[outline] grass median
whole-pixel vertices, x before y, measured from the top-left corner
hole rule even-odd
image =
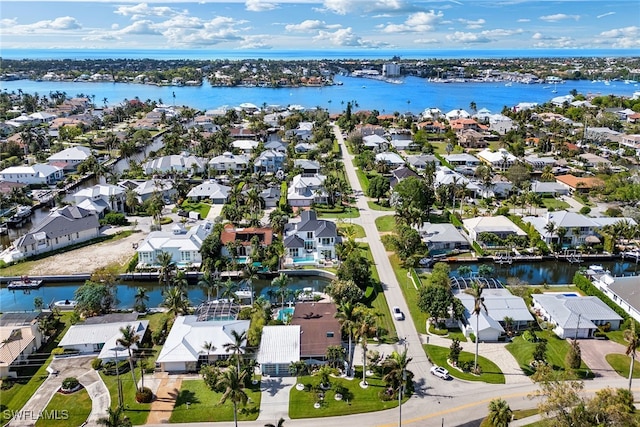
[[[504,375],[498,366],[488,359],[482,356],[478,356],[478,364],[481,369],[482,375],[476,375],[469,372],[463,372],[449,365],[447,360],[450,350],[449,348],[426,344],[424,348],[429,358],[434,364],[445,367],[453,377],[464,380],[485,382],[491,384],[505,384],[505,379]],[[472,361],[473,362],[475,358],[475,354],[470,352],[462,351],[459,356],[459,363]]]

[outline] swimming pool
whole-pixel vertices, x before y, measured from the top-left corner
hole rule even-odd
[[[283,322],[287,322],[288,318],[289,318],[293,315],[294,311],[294,307],[286,307],[279,310],[278,311],[277,315],[277,319]]]

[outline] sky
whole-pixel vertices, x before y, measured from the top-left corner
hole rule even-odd
[[[298,50],[352,50],[391,49],[414,50],[463,49],[475,50],[588,49],[623,49],[640,52],[640,8],[638,0],[601,1],[453,0],[245,0],[229,1],[205,0],[197,2],[176,0],[151,2],[98,0],[54,0],[50,1],[2,0],[0,4],[0,49],[45,49],[49,48],[116,49],[192,49],[221,50],[249,49]]]

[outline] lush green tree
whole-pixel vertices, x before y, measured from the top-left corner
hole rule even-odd
[[[277,292],[281,297],[281,305],[284,307],[285,298],[287,294],[289,282],[289,278],[285,273],[280,273],[280,275],[271,280],[271,287],[277,288]]]
[[[450,289],[442,286],[430,285],[426,285],[418,288],[418,297],[417,304],[421,311],[426,313],[438,323],[439,319],[441,319],[449,317],[449,308],[451,307],[453,300],[453,296]]]
[[[202,366],[200,370],[200,374],[203,378],[204,382],[210,390],[217,392],[223,392],[222,385],[222,371],[216,366],[207,364]]]
[[[631,328],[625,330],[623,334],[624,339],[627,343],[625,351],[626,355],[630,356],[630,369],[628,381],[629,381],[629,391],[631,391],[634,367],[636,352],[637,347],[640,345],[640,339],[637,334],[635,328],[635,320],[631,319]]]
[[[431,285],[438,286],[446,288],[450,288],[451,284],[450,277],[450,269],[447,263],[438,262],[434,265],[431,273],[427,279],[426,282],[427,285]]]
[[[131,423],[128,417],[126,417],[124,410],[122,407],[119,406],[115,408],[109,407],[107,409],[107,416],[99,419],[97,421],[98,424],[106,427],[131,427]]]
[[[484,297],[482,297],[484,286],[474,282],[471,286],[471,288],[467,288],[465,292],[473,297],[474,301],[474,308],[472,312],[476,317],[475,338],[475,347],[474,370],[476,372],[478,372],[478,362],[479,340],[479,316],[483,309],[487,314],[488,312],[487,308],[484,302]]]
[[[91,281],[86,281],[84,285],[80,286],[75,292],[75,300],[77,301],[76,310],[79,314],[85,317],[89,317],[109,313],[115,303],[115,299],[110,285],[103,283]]]
[[[576,369],[580,368],[581,362],[581,350],[578,341],[574,339],[571,342],[570,347],[565,357],[565,362],[566,366],[572,369]]]
[[[147,295],[147,289],[143,287],[138,287],[134,296],[134,310],[140,313],[143,313],[147,311],[146,302],[149,301],[149,295]]]
[[[162,251],[156,256],[156,262],[160,267],[159,281],[165,286],[169,285],[171,281],[171,277],[176,267],[176,265],[172,258],[172,254],[168,252]]]
[[[179,315],[184,314],[188,311],[189,307],[189,302],[187,296],[184,291],[180,287],[172,286],[162,291],[163,301],[160,306],[167,308],[168,313],[175,317]]]
[[[401,385],[406,392],[413,392],[413,373],[409,370],[407,368],[412,359],[407,353],[406,347],[402,352],[395,351],[384,360],[382,364],[383,370],[385,373],[383,377],[386,386],[394,390],[399,393]]]
[[[394,187],[392,199],[394,205],[396,209],[396,217],[399,222],[404,222],[410,225],[420,225],[429,219],[431,208],[435,200],[435,194],[433,188],[429,186],[426,181],[418,177],[410,177],[401,181]]]
[[[371,261],[368,259],[358,251],[352,251],[340,265],[338,268],[337,275],[338,279],[343,280],[349,280],[354,282],[360,289],[365,290],[371,281]]]
[[[640,425],[635,412],[634,397],[630,390],[621,388],[613,389],[608,387],[597,391],[595,396],[587,401],[586,409],[591,419],[590,425],[607,426],[618,426],[631,427]]]
[[[427,251],[426,246],[417,230],[405,224],[401,223],[396,226],[397,234],[392,240],[393,247],[405,266],[416,266],[419,261]]]
[[[448,359],[452,362],[453,366],[457,366],[457,365],[462,348],[460,344],[460,340],[456,338],[453,338],[451,346],[450,344],[450,349]]]
[[[239,332],[236,330],[232,330],[231,333],[232,341],[224,344],[223,347],[227,353],[233,353],[234,358],[236,359],[238,372],[240,369],[242,359],[242,355],[246,350],[246,346],[247,336],[245,331]]]
[[[352,349],[352,339],[355,334],[357,317],[358,315],[357,304],[348,301],[337,304],[337,311],[335,316],[340,324],[342,335],[346,334],[348,339],[348,347],[347,351],[348,363],[348,368],[347,375],[350,375],[353,366]]]
[[[137,383],[135,375],[132,347],[137,345],[141,341],[141,337],[137,334],[135,328],[130,325],[125,326],[120,328],[121,337],[116,340],[116,344],[120,345],[126,349],[128,353],[128,359],[132,376],[134,386],[137,391]],[[144,388],[144,384],[142,384],[142,388]]]
[[[356,310],[355,335],[360,341],[363,353],[363,383],[367,385],[366,376],[366,364],[367,356],[368,340],[373,334],[377,332],[377,316],[375,312],[363,305],[359,305]]]
[[[221,380],[221,383],[225,390],[220,400],[220,404],[224,404],[228,400],[232,401],[234,413],[234,423],[235,427],[238,427],[237,410],[238,404],[246,405],[248,400],[248,396],[244,390],[246,375],[247,375],[246,371],[239,372],[241,371],[235,367],[231,367],[225,371]]]
[[[381,198],[386,196],[390,188],[390,184],[389,180],[385,177],[381,175],[375,175],[369,180],[368,195],[369,197],[376,198],[379,204]]]
[[[507,427],[512,419],[513,413],[507,402],[503,399],[499,398],[497,399],[493,399],[489,404],[489,408],[488,419],[491,426],[496,427]]]
[[[341,368],[343,363],[346,350],[341,345],[336,345],[332,346],[328,346],[325,353],[325,358],[330,366],[335,369],[336,368]]]
[[[345,303],[349,303],[354,304],[360,301],[364,295],[363,291],[351,280],[346,280],[334,279],[327,287],[325,291],[333,300],[338,306]]]

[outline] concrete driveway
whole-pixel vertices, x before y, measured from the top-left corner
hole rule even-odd
[[[626,350],[624,346],[613,341],[607,340],[583,339],[578,340],[580,346],[582,359],[592,371],[596,377],[618,379],[622,378],[616,372],[608,363],[604,357],[608,354],[615,353],[624,354]]]

